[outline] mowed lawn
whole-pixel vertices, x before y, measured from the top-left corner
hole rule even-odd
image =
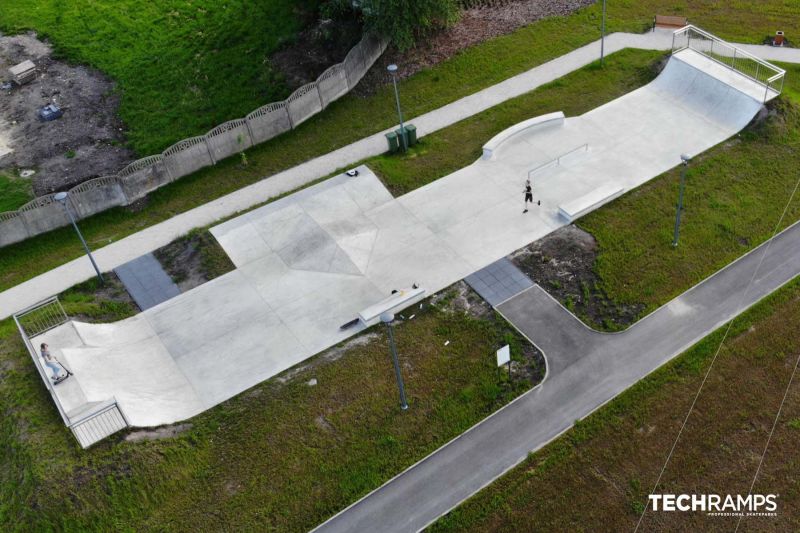
[[[724,334],[720,329],[610,402],[462,505],[429,528],[432,532],[609,531],[633,531],[691,404]],[[677,445],[656,493],[674,494],[748,494],[800,350],[800,281],[796,280],[736,319]],[[744,517],[739,531],[798,531],[800,527],[800,458],[797,453],[797,442],[800,437],[800,379],[793,380],[752,493],[757,494],[778,494],[778,517]],[[701,512],[646,513],[639,531],[734,531],[738,518],[708,516]]]
[[[124,209],[116,209],[92,217],[85,222],[87,236],[93,246],[100,247],[247,185],[391,126],[395,121],[393,95],[388,85],[369,97],[346,96],[293,131],[247,151],[247,166],[232,158],[164,187],[151,195],[147,207],[134,213]],[[470,47],[446,61],[402,81],[400,88],[405,116],[410,119],[550,60],[599,38],[600,6],[596,3],[569,16],[548,18],[501,37]],[[800,35],[800,17],[795,3],[775,0],[756,3],[703,1],[680,2],[646,0],[641,2],[610,2],[608,15],[608,31],[645,31],[655,13],[682,13],[701,26],[731,40],[758,43],[780,26],[790,35]],[[0,257],[0,291],[82,255],[81,246],[65,228],[4,248]],[[42,32],[48,29],[43,15],[30,9],[31,4],[14,0],[11,8],[0,6],[0,15],[6,10],[14,17],[0,16],[0,22],[18,29],[34,26],[34,17],[41,19],[35,26]],[[78,46],[90,37],[76,32],[74,37],[53,38],[57,46]],[[152,115],[146,104],[138,112],[144,123],[161,121],[164,115]],[[234,94],[238,88],[227,80],[217,81]],[[169,124],[155,129],[171,135],[174,131]],[[127,53],[120,52],[117,59],[126,66]],[[125,81],[113,73],[123,91],[127,90]],[[208,72],[209,80],[215,80],[215,69]],[[564,107],[569,103],[555,102],[553,106]],[[137,105],[138,100],[129,100],[127,105]],[[80,25],[74,24],[72,29],[79,33]],[[224,118],[233,118],[242,114],[238,112]],[[205,127],[191,134],[205,132]],[[485,142],[491,135],[479,140]]]
[[[141,156],[157,153],[178,140],[204,132],[222,122],[241,116],[266,103],[284,98],[289,93],[267,59],[281,44],[293,38],[303,23],[302,12],[315,9],[316,0],[262,0],[255,2],[240,0],[209,0],[144,2],[135,0],[4,0],[0,10],[0,30],[9,33],[34,30],[54,44],[58,57],[96,67],[116,81],[121,98],[120,115],[126,124],[129,143]]]

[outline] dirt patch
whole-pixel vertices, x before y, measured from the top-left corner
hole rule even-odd
[[[440,308],[446,312],[461,312],[478,319],[485,319],[490,318],[493,314],[493,308],[469,286],[465,281],[461,280],[453,285],[447,290],[439,292],[432,297],[430,301],[432,305],[438,305],[445,301],[448,303]]]
[[[12,151],[0,156],[0,169],[18,173],[24,170],[35,170],[32,180],[33,191],[38,195],[65,189],[91,178],[115,173],[135,158],[133,152],[123,146],[125,139],[123,125],[116,115],[120,96],[114,92],[114,83],[98,71],[80,65],[71,65],[55,60],[50,45],[38,39],[35,32],[13,36],[0,36],[0,80],[8,80],[8,68],[25,60],[31,60],[36,64],[37,72],[35,79],[27,84],[0,91],[0,145],[5,144]],[[63,111],[62,118],[49,122],[41,122],[36,115],[40,108],[51,103],[57,104]]]
[[[637,320],[645,307],[645,304],[627,305],[618,304],[611,300],[602,288],[601,280],[596,273],[594,267],[598,252],[598,246],[592,235],[574,225],[570,225],[559,229],[547,236],[511,254],[510,258],[514,264],[566,307],[593,327],[604,330],[613,331],[623,329]]]
[[[270,57],[270,63],[282,76],[286,86],[291,90],[313,81],[328,68],[334,64],[342,62],[349,51],[360,40],[362,28],[356,20],[340,20],[334,21],[327,19],[319,21],[314,25],[299,33],[294,41],[285,46]]]
[[[451,27],[421,40],[416,48],[401,52],[392,46],[381,56],[353,92],[358,95],[365,96],[373,94],[377,88],[389,82],[385,67],[392,63],[398,64],[400,78],[408,77],[421,70],[442,62],[468,47],[493,38],[511,33],[522,27],[547,17],[567,15],[583,7],[593,4],[595,0],[517,0],[501,5],[471,8],[462,11],[459,21]]]
[[[206,231],[192,232],[153,252],[155,257],[183,293],[187,291],[235,269],[235,267],[225,252],[210,232]]]
[[[191,429],[193,425],[190,423],[185,423],[176,425],[166,426],[151,430],[139,430],[128,433],[124,439],[127,442],[135,442],[159,440],[169,438],[173,438]]]

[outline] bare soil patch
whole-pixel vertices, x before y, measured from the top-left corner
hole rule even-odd
[[[158,440],[169,438],[173,438],[191,429],[193,424],[189,423],[182,423],[173,425],[161,427],[151,430],[141,430],[133,431],[127,434],[124,439],[127,442],[136,442]]]
[[[178,286],[181,292],[185,292],[215,278],[233,270],[235,267],[225,252],[209,231],[198,232],[194,231],[155,251],[154,255],[167,273]]]
[[[8,68],[25,60],[32,60],[37,66],[36,78],[27,84],[0,91],[0,136],[12,151],[0,157],[0,171],[7,170],[17,174],[24,170],[35,170],[32,180],[33,191],[38,195],[65,189],[91,178],[115,173],[135,158],[133,152],[125,147],[124,126],[116,115],[120,97],[114,90],[114,83],[98,71],[80,65],[70,65],[55,59],[50,45],[38,39],[35,32],[13,36],[0,36],[0,80],[8,80]],[[37,115],[38,109],[53,102],[63,110],[63,117],[49,122],[41,122]]]
[[[270,62],[283,77],[284,84],[291,90],[313,81],[329,67],[343,61],[349,51],[359,40],[361,36],[361,25],[354,20],[334,21],[327,19],[318,22],[299,33],[295,39],[270,57]]]
[[[516,266],[565,306],[593,327],[604,330],[613,331],[623,329],[636,321],[645,307],[645,304],[625,305],[619,304],[610,299],[602,287],[601,281],[594,268],[598,252],[597,242],[592,235],[574,225],[570,225],[559,229],[547,236],[511,254],[510,258]]]
[[[356,95],[367,96],[373,94],[377,88],[389,82],[386,72],[386,67],[393,62],[399,66],[398,74],[400,78],[408,77],[426,68],[433,66],[446,60],[464,49],[490,39],[511,33],[522,27],[547,17],[567,15],[583,7],[593,4],[595,0],[518,0],[499,5],[470,8],[462,11],[458,22],[451,27],[439,32],[420,41],[415,48],[400,52],[391,45],[365,76],[354,91]]]

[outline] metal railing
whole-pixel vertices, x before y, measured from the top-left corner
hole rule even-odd
[[[768,101],[771,90],[776,96],[782,92],[785,75],[784,70],[693,25],[689,25],[673,32],[672,49],[673,54],[686,49],[691,49],[716,62],[741,74],[764,87],[764,96],[763,101]]]
[[[534,168],[528,171],[528,178],[529,180],[537,173],[547,168],[558,166],[560,166],[563,159],[579,151],[588,152],[589,146],[588,142],[564,153],[556,158]]]
[[[97,409],[76,421],[70,424],[70,429],[82,447],[86,448],[110,435],[128,427],[129,425],[116,400],[113,398]]]
[[[65,424],[69,427],[69,419],[55,392],[53,385],[40,361],[39,355],[31,341],[32,338],[67,322],[68,318],[57,297],[52,297],[25,309],[12,316],[28,351],[59,412]]]
[[[89,411],[76,421],[70,419],[56,393],[55,387],[41,363],[39,354],[33,344],[32,339],[68,322],[69,318],[60,303],[57,297],[51,297],[13,315],[14,322],[33,361],[54,402],[65,425],[71,430],[81,446],[85,448],[114,433],[129,426],[127,420],[116,401],[113,397],[106,402],[98,403],[99,407]]]

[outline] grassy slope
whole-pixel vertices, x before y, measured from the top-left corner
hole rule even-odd
[[[720,329],[668,364],[642,380],[563,435],[435,524],[431,531],[632,531],[706,370],[723,336]],[[795,280],[736,320],[694,410],[658,489],[662,493],[747,494],[800,348],[800,282]],[[796,443],[800,433],[800,383],[794,381],[753,493],[779,493],[778,518],[744,519],[744,531],[797,531],[800,527],[800,489]],[[647,513],[641,531],[733,531],[737,519],[709,517],[699,513]]]
[[[118,209],[95,216],[85,222],[87,236],[94,245],[99,247],[272,174],[391,126],[394,121],[392,95],[387,87],[370,98],[345,97],[294,131],[248,151],[249,166],[243,168],[233,159],[185,178],[154,193],[147,208],[137,214]],[[546,19],[516,32],[472,47],[443,63],[403,81],[400,88],[406,117],[413,117],[441,106],[568,52],[597,38],[599,23],[599,6],[595,5],[569,16]],[[797,8],[781,1],[771,1],[754,4],[739,2],[732,4],[707,0],[684,2],[676,7],[673,1],[612,2],[609,8],[609,31],[642,31],[650,22],[654,13],[682,12],[689,14],[694,22],[724,37],[739,41],[759,42],[778,26],[790,34],[800,35],[800,17],[794,16]],[[81,255],[80,245],[64,230],[58,230],[6,248],[0,256],[0,291]],[[21,2],[15,9],[24,13]]]
[[[32,192],[30,182],[23,178],[9,177],[0,173],[0,212],[13,210],[27,202],[32,198]]]
[[[0,8],[0,29],[11,33],[33,28],[54,43],[59,56],[96,67],[117,81],[122,98],[120,114],[128,127],[127,135],[132,147],[142,155],[158,152],[179,139],[201,133],[226,120],[243,115],[260,105],[286,96],[287,91],[265,60],[283,42],[293,37],[301,23],[296,4],[314,4],[310,1],[268,0],[259,2],[202,0],[191,2],[168,0],[149,2],[130,0],[103,1],[81,0],[6,0]]]
[[[499,377],[491,354],[508,341],[518,359],[526,342],[499,317],[477,318],[449,310],[446,300],[416,311],[415,319],[397,325],[396,334],[411,409],[401,413],[384,330],[376,327],[349,350],[331,349],[303,366],[264,383],[192,419],[193,428],[174,439],[132,443],[113,437],[83,452],[61,422],[9,319],[0,323],[0,454],[0,531],[81,530],[196,530],[201,523],[205,529],[304,531],[496,410],[531,385],[520,378],[511,384]],[[121,318],[133,312],[128,306],[93,299],[94,280],[62,297],[67,311],[105,321]],[[305,384],[311,377],[318,380],[316,387]]]

